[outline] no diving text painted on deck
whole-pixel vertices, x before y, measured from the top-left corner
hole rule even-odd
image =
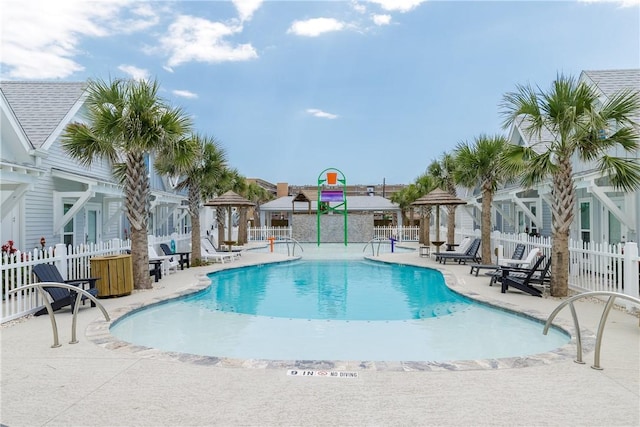
[[[332,371],[320,370],[288,370],[287,373],[288,376],[311,377],[320,377],[343,378],[358,378],[358,373],[356,372]]]

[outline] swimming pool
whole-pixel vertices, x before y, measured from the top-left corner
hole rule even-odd
[[[366,261],[356,259],[330,265],[322,260],[280,263],[222,271],[211,275],[212,285],[203,292],[161,303],[129,314],[112,325],[110,332],[121,340],[166,351],[242,359],[297,360],[441,361],[504,358],[547,352],[567,344],[571,338],[565,333],[555,329],[547,335],[542,335],[542,324],[518,315],[475,302],[448,289],[438,271],[426,268]],[[294,271],[305,264],[320,280],[313,282],[311,272],[302,278]],[[363,288],[349,279],[366,277]],[[349,269],[357,265],[357,273],[354,277]],[[256,277],[270,278],[270,282],[263,282]],[[363,299],[372,304],[359,304]]]

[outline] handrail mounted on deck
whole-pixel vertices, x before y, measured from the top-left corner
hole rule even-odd
[[[640,305],[640,299],[621,293],[606,291],[593,291],[579,294],[569,298],[561,303],[549,316],[544,326],[543,334],[546,335],[553,320],[560,311],[567,305],[569,305],[571,312],[576,332],[576,340],[577,350],[576,363],[584,363],[582,359],[582,345],[580,328],[575,308],[572,302],[586,297],[603,296],[609,296],[604,308],[597,330],[594,360],[594,364],[591,367],[598,370],[602,369],[600,365],[600,352],[604,327],[609,313],[614,304],[615,298],[620,298],[628,300]]]
[[[39,282],[19,287],[8,292],[11,293],[28,289],[35,288],[41,294],[51,322],[52,326],[54,342],[52,348],[60,347],[56,320],[54,311],[49,300],[47,292],[42,287],[56,287],[70,290],[76,293],[76,299],[73,312],[72,325],[72,336],[70,344],[74,344],[78,342],[76,338],[77,310],[78,311],[82,296],[83,295],[90,299],[102,312],[106,321],[110,321],[110,318],[107,312],[97,298],[85,290],[77,286],[56,282]]]

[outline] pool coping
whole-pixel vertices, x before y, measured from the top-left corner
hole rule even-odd
[[[141,303],[129,304],[110,311],[111,320],[98,319],[90,323],[86,330],[86,337],[95,344],[105,349],[125,352],[140,357],[222,367],[269,369],[373,370],[386,371],[452,371],[508,369],[547,365],[576,358],[576,336],[573,324],[561,318],[556,318],[552,325],[569,334],[571,338],[566,345],[547,352],[523,356],[500,358],[469,360],[429,361],[377,361],[355,360],[290,360],[244,359],[198,355],[187,353],[165,351],[135,344],[120,340],[110,333],[110,327],[124,317],[138,310],[201,291],[212,285],[207,272],[197,276],[197,282],[187,289],[179,291]],[[519,307],[469,291],[460,286],[457,277],[449,271],[408,262],[383,260],[372,257],[364,256],[364,258],[376,262],[397,264],[439,270],[444,277],[445,283],[451,290],[483,304],[540,322],[542,327],[546,321],[542,313],[535,310],[523,310]],[[587,329],[581,328],[583,354],[592,351],[595,347],[595,333]],[[287,260],[262,261],[251,266],[295,261],[302,257],[292,257]],[[248,267],[249,265],[229,266],[229,269]]]

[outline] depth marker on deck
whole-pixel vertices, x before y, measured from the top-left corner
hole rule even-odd
[[[358,372],[344,371],[338,371],[316,370],[301,370],[291,369],[287,371],[287,376],[310,377],[318,377],[341,378],[358,378],[359,376]]]

